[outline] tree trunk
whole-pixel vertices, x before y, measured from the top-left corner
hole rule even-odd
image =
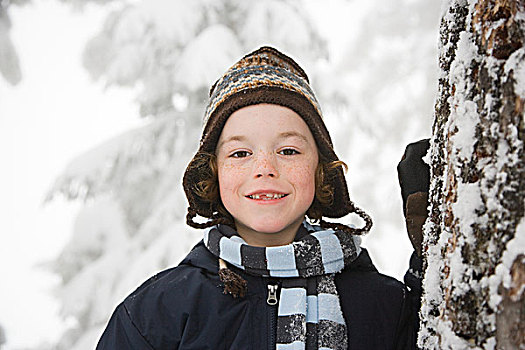
[[[439,91],[436,103],[430,154],[431,172],[430,217],[425,226],[426,267],[419,345],[425,349],[525,349],[525,202],[524,106],[525,102],[525,0],[452,0],[444,4],[440,33],[440,64]]]

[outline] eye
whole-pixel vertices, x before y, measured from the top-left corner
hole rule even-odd
[[[292,148],[287,148],[280,150],[278,153],[282,155],[288,156],[290,155],[301,154],[298,151]]]
[[[230,157],[235,158],[243,158],[249,156],[251,153],[247,151],[243,150],[239,150],[241,151],[237,151],[231,154]]]

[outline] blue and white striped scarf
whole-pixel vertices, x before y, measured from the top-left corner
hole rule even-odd
[[[357,258],[360,253],[359,237],[330,229],[325,230],[318,226],[313,226],[305,221],[303,226],[309,233],[288,245],[273,247],[256,247],[248,245],[229,226],[219,225],[205,231],[204,240],[206,247],[217,257],[250,274],[262,276],[282,278],[278,310],[277,327],[277,350],[344,349],[348,347],[347,331],[335,283],[334,275]]]

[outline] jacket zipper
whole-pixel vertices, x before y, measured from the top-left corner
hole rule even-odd
[[[269,334],[268,344],[270,350],[276,350],[276,340],[277,318],[277,308],[278,300],[277,293],[279,286],[275,281],[269,281],[267,285],[268,290],[267,299],[266,301],[269,307],[269,313],[268,324],[269,330],[268,334]]]
[[[278,301],[277,296],[278,285],[276,284],[268,284],[268,291],[267,304],[271,306],[277,305]]]

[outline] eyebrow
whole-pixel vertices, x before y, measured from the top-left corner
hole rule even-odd
[[[308,139],[302,134],[298,132],[294,131],[286,131],[288,132],[283,132],[279,134],[279,138],[283,138],[281,139],[292,137],[297,137],[301,139],[305,142],[308,143]]]
[[[218,143],[216,149],[218,149],[223,145],[230,142],[235,141],[243,141],[247,139],[245,138],[247,137],[241,136],[233,135],[235,136],[231,136],[224,140]]]

